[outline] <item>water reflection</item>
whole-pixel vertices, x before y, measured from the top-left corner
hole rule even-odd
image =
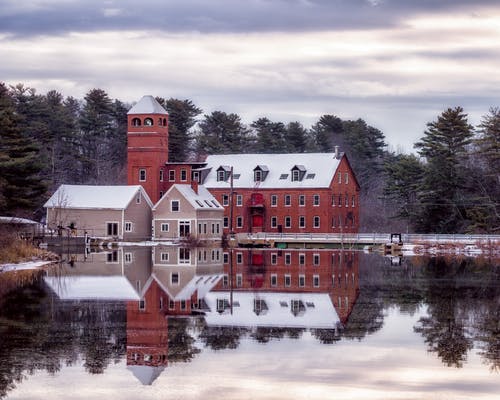
[[[444,367],[462,368],[476,352],[491,371],[500,371],[500,269],[496,261],[461,258],[414,257],[397,260],[353,251],[326,250],[260,249],[181,248],[170,246],[109,249],[95,253],[65,255],[63,263],[42,276],[35,277],[3,295],[0,311],[0,397],[4,397],[28,376],[42,370],[57,375],[67,366],[82,364],[87,374],[102,374],[109,366],[126,360],[126,372],[142,385],[151,385],[174,364],[192,361],[206,349],[218,350],[229,349],[236,355],[242,343],[249,340],[271,346],[273,341],[284,339],[296,341],[298,347],[310,337],[322,346],[353,339],[361,348],[366,337],[383,330],[388,309],[398,309],[400,314],[419,315],[412,328],[425,342],[425,350],[441,361]]]

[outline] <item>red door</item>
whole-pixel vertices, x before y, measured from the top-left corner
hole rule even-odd
[[[260,228],[263,227],[263,216],[261,215],[253,215],[252,218],[252,226],[253,228],[260,227]]]

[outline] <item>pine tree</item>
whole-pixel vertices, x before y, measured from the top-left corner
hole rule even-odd
[[[199,124],[200,131],[196,138],[197,150],[198,154],[227,154],[244,153],[248,152],[249,136],[249,129],[241,122],[241,118],[235,113],[228,114],[221,111],[214,111],[209,115],[205,115],[203,120]]]
[[[254,129],[256,140],[254,146],[253,151],[257,153],[281,153],[286,152],[286,148],[287,146],[285,141],[286,129],[283,123],[279,122],[273,122],[266,118],[260,118],[249,125]]]
[[[0,174],[2,182],[0,193],[0,214],[33,216],[42,202],[46,189],[40,174],[42,167],[39,161],[39,152],[35,142],[27,136],[16,126],[19,122],[15,108],[15,103],[4,84],[0,82]]]
[[[422,183],[419,189],[419,200],[421,207],[419,214],[418,228],[423,231],[430,232],[458,232],[463,230],[466,223],[467,207],[464,189],[466,173],[465,168],[465,162],[467,155],[467,146],[471,143],[473,135],[473,127],[468,123],[467,116],[460,106],[453,109],[449,108],[442,113],[436,121],[428,123],[423,138],[415,144],[419,154],[426,159],[426,163]]]

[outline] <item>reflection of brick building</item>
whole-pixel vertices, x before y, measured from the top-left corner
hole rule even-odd
[[[214,298],[212,306],[221,314],[231,307],[229,295],[232,289],[234,299],[238,298],[239,293],[247,293],[254,297],[253,313],[257,315],[267,308],[266,313],[271,310],[265,299],[278,302],[273,306],[290,309],[288,324],[300,324],[299,318],[304,317],[309,310],[311,315],[318,306],[313,300],[324,302],[318,295],[326,295],[331,308],[322,303],[325,311],[335,313],[340,323],[345,324],[357,299],[359,291],[359,261],[357,252],[333,250],[251,250],[237,249],[225,256],[224,264],[225,276],[209,295]],[[230,309],[234,314],[240,312],[237,306]],[[230,273],[230,257],[232,257],[233,273]],[[262,316],[259,321],[265,321]],[[258,323],[259,319],[252,318]]]
[[[190,185],[193,181],[204,185],[225,208],[224,229],[226,233],[232,228],[234,232],[313,232],[317,233],[336,232],[357,232],[359,225],[359,186],[347,157],[342,153],[256,154],[211,155],[203,162],[168,163],[168,115],[152,96],[145,96],[128,112],[128,184],[142,184],[154,203],[174,184]],[[230,191],[231,181],[234,191]]]
[[[127,303],[127,368],[144,384],[151,384],[161,373],[168,363],[168,321],[161,307],[161,303],[157,300],[161,297],[160,289],[157,284],[153,282],[141,301],[131,301]]]

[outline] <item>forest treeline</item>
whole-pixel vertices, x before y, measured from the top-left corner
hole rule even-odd
[[[468,122],[467,115],[461,107],[449,108],[430,122],[415,146],[416,154],[399,154],[388,149],[383,132],[361,120],[344,120],[332,114],[320,116],[310,128],[296,121],[286,123],[262,117],[246,125],[238,114],[216,111],[206,114],[190,100],[156,97],[169,113],[169,161],[201,160],[206,154],[239,153],[276,153],[333,152],[336,145],[347,154],[361,186],[361,231],[393,231],[456,233],[494,233],[500,231],[500,108],[491,108],[483,117],[480,125],[475,127]],[[42,206],[50,194],[61,184],[126,184],[126,152],[127,112],[132,105],[112,98],[102,89],[91,89],[82,100],[66,96],[56,91],[39,94],[36,89],[19,84],[12,87],[0,82],[0,215],[12,215],[40,219],[44,212]]]

